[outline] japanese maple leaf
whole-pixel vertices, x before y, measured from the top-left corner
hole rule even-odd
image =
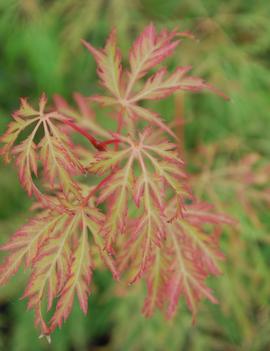
[[[169,219],[165,214],[166,203],[170,198],[170,193],[174,193],[178,200],[177,209],[182,199],[189,193],[185,184],[186,177],[182,168],[183,164],[176,151],[176,145],[165,139],[157,143],[153,144],[151,138],[151,130],[147,129],[140,134],[138,143],[130,137],[116,136],[121,141],[121,148],[115,151],[110,151],[97,153],[96,157],[90,165],[89,170],[102,175],[106,175],[105,182],[98,197],[98,203],[106,202],[108,206],[108,211],[106,216],[106,220],[102,229],[105,236],[106,243],[106,247],[109,251],[114,252],[113,246],[120,234],[126,234],[128,242],[130,236],[135,239],[137,247],[143,254],[140,267],[139,266],[138,276],[144,271],[148,261],[152,254],[152,247],[161,245],[161,241],[166,237],[166,223]],[[130,202],[131,199],[138,209],[142,210],[136,221],[136,229],[133,230],[127,227],[129,208],[133,208]]]
[[[164,61],[167,57],[172,55],[175,49],[180,43],[179,37],[191,37],[190,33],[184,32],[178,32],[176,29],[171,31],[163,30],[158,34],[153,24],[149,24],[136,40],[130,50],[129,55],[130,69],[124,70],[121,61],[121,55],[116,42],[116,32],[114,29],[108,39],[104,49],[99,50],[95,48],[90,44],[84,41],[82,42],[95,58],[97,65],[97,72],[102,85],[110,94],[105,96],[97,95],[91,98],[103,105],[110,106],[114,106],[120,111],[119,118],[124,118],[123,122],[126,123],[125,118],[134,119],[142,119],[152,124],[155,124],[173,136],[173,133],[163,121],[161,117],[157,113],[139,105],[142,100],[156,100],[165,98],[172,94],[178,90],[188,90],[194,92],[198,92],[208,88],[226,98],[223,94],[202,79],[187,75],[187,73],[191,70],[191,66],[178,67],[172,75],[168,74],[166,68],[162,68],[148,78],[146,82],[139,91],[136,88],[136,83],[148,73],[152,69]]]
[[[28,307],[34,309],[36,318],[36,325],[40,327],[44,335],[48,335],[67,318],[71,311],[75,294],[77,295],[81,308],[86,315],[87,311],[88,298],[94,263],[91,253],[94,248],[98,249],[99,255],[112,272],[114,277],[118,280],[118,273],[114,266],[112,258],[104,250],[104,240],[100,233],[100,229],[104,221],[104,215],[96,208],[88,203],[82,206],[80,202],[69,203],[65,200],[55,199],[54,203],[58,203],[58,207],[54,209],[45,209],[14,234],[7,243],[1,246],[1,250],[10,253],[0,268],[0,285],[5,284],[24,262],[26,267],[31,270],[30,278],[23,297],[29,299]],[[53,307],[53,300],[57,300],[56,308],[48,327],[42,316],[42,304],[47,300],[47,311]]]
[[[153,255],[151,264],[147,273],[146,277],[148,292],[143,309],[145,315],[150,316],[153,312],[155,308],[166,309],[169,318],[175,314],[180,297],[184,297],[188,306],[192,313],[194,319],[196,315],[198,303],[202,298],[207,298],[213,303],[217,303],[217,300],[212,293],[210,288],[206,284],[207,277],[211,275],[219,275],[221,272],[219,265],[219,261],[223,260],[224,256],[219,247],[220,224],[225,224],[232,225],[236,222],[230,218],[220,214],[216,214],[208,204],[202,203],[194,203],[186,206],[182,216],[167,224],[168,237],[162,248],[156,249]],[[174,211],[175,199],[172,200],[167,209],[168,213]],[[212,230],[206,229],[206,225],[212,225]]]
[[[73,153],[71,141],[61,130],[57,125],[64,123],[65,117],[54,111],[46,112],[45,108],[47,101],[45,94],[41,96],[39,104],[39,109],[35,110],[25,99],[21,99],[21,108],[13,114],[13,120],[9,125],[5,134],[1,137],[1,141],[4,145],[1,150],[1,154],[3,155],[6,162],[10,162],[10,156],[13,155],[16,159],[16,164],[19,174],[19,178],[23,187],[24,187],[29,195],[34,194],[40,198],[41,194],[34,181],[33,176],[38,177],[38,165],[41,161],[46,179],[52,188],[58,183],[65,192],[78,192],[78,185],[72,180],[72,175],[76,174],[80,174],[84,172],[83,167],[78,160],[77,156]],[[31,131],[27,137],[18,144],[16,144],[22,132],[26,131],[31,127]],[[41,141],[39,136],[41,134]]]

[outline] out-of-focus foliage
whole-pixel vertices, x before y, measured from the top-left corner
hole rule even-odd
[[[144,286],[132,287],[128,296],[123,296],[123,289],[117,288],[120,298],[112,299],[110,276],[103,273],[94,276],[96,289],[89,301],[89,316],[86,320],[77,306],[61,332],[55,333],[52,346],[48,346],[45,340],[37,340],[37,332],[33,328],[33,315],[25,310],[23,302],[7,302],[17,300],[25,278],[23,274],[0,292],[1,311],[0,322],[0,350],[20,351],[43,350],[110,350],[131,351],[188,350],[202,351],[206,350],[263,351],[270,349],[270,282],[269,278],[270,256],[269,176],[270,84],[269,56],[270,50],[270,27],[269,23],[270,5],[269,0],[230,0],[226,1],[202,0],[183,1],[175,0],[110,0],[106,1],[76,0],[46,1],[36,0],[0,0],[0,119],[0,134],[4,130],[11,111],[16,110],[19,96],[38,97],[43,90],[51,94],[60,93],[69,99],[72,92],[77,91],[90,95],[96,82],[94,62],[80,44],[81,37],[100,47],[112,26],[117,27],[119,42],[125,51],[138,32],[152,20],[156,25],[173,27],[178,24],[181,30],[191,30],[197,39],[191,42],[185,41],[170,64],[172,68],[191,63],[197,68],[192,74],[202,76],[230,96],[231,100],[228,104],[215,96],[201,94],[199,98],[187,97],[181,93],[165,102],[156,103],[155,109],[168,120],[178,120],[185,123],[184,129],[180,122],[176,130],[181,140],[179,147],[185,148],[187,165],[192,176],[195,192],[235,217],[239,222],[237,230],[222,233],[223,247],[227,260],[223,265],[224,275],[211,283],[221,304],[214,306],[203,302],[196,326],[192,324],[190,318],[183,307],[174,321],[167,322],[158,313],[151,319],[145,320],[140,311]],[[19,186],[14,171],[1,165],[0,174],[0,222],[2,243],[25,219],[29,203]]]

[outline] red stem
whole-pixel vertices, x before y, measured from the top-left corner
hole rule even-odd
[[[90,142],[97,150],[102,151],[106,151],[106,146],[113,143],[116,144],[120,142],[121,141],[117,139],[113,139],[106,141],[102,142],[97,140],[97,139],[83,129],[78,126],[71,121],[67,119],[63,121],[64,123],[72,128],[88,139]]]
[[[116,148],[121,140],[117,139],[113,139],[102,142],[99,141],[90,134],[83,129],[78,126],[70,120],[67,119],[63,121],[64,123],[72,128],[88,139],[90,142],[97,150],[102,151],[106,151],[106,146],[110,144],[116,144]],[[93,194],[106,184],[111,178],[113,176],[114,172],[112,172],[112,173],[101,181],[95,188],[91,190],[87,196],[84,199],[83,203],[86,205]]]

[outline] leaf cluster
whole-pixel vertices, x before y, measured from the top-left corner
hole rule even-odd
[[[87,42],[83,43],[96,59],[98,75],[102,86],[106,91],[106,95],[96,95],[86,98],[76,93],[75,98],[80,111],[76,111],[59,96],[55,96],[55,105],[48,109],[45,95],[41,96],[37,111],[23,98],[19,110],[13,114],[13,120],[0,140],[4,145],[0,151],[8,163],[14,157],[20,181],[29,196],[34,195],[38,202],[35,208],[37,214],[24,226],[16,232],[1,249],[9,253],[1,267],[1,283],[5,284],[23,263],[32,271],[23,297],[28,299],[28,307],[34,309],[36,322],[43,335],[48,335],[67,318],[70,313],[75,295],[77,295],[82,310],[86,314],[92,276],[95,265],[106,265],[117,280],[121,274],[130,284],[142,280],[146,282],[147,290],[143,311],[146,316],[150,316],[156,308],[166,311],[168,317],[174,316],[180,296],[184,297],[195,319],[198,302],[205,297],[214,303],[218,302],[205,282],[208,276],[220,274],[219,261],[224,258],[218,246],[221,224],[233,224],[230,218],[213,212],[211,206],[198,200],[193,194],[183,161],[178,150],[174,132],[157,113],[144,106],[144,101],[164,99],[177,91],[199,92],[206,89],[224,95],[203,80],[189,75],[190,66],[179,67],[170,75],[164,66],[152,73],[154,69],[173,53],[183,37],[190,37],[190,33],[164,30],[158,32],[152,23],[136,39],[129,52],[129,68],[123,68],[121,54],[116,41],[116,30],[112,31],[103,49],[97,49]],[[109,111],[116,123],[116,130],[107,130],[99,126],[91,107],[91,103],[97,103]],[[74,144],[72,131],[80,134],[90,142],[94,150],[81,145]],[[47,312],[55,307],[48,324],[44,315],[43,305],[47,305]],[[84,182],[85,176],[94,182],[90,185]]]

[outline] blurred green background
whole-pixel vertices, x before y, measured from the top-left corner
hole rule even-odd
[[[120,46],[126,55],[132,41],[149,22],[154,22],[158,28],[179,26],[181,30],[190,30],[197,36],[195,41],[184,41],[168,64],[172,69],[178,65],[193,64],[193,74],[202,76],[232,98],[229,103],[209,93],[195,95],[179,93],[174,98],[152,104],[168,121],[180,118],[185,120],[185,128],[178,128],[195,192],[203,199],[207,199],[219,210],[234,216],[238,221],[236,228],[226,229],[222,235],[222,246],[227,259],[223,264],[224,275],[209,281],[220,301],[220,305],[201,304],[196,324],[192,325],[190,315],[182,302],[175,320],[167,321],[158,313],[151,319],[144,319],[140,312],[145,287],[141,285],[127,288],[123,285],[117,288],[106,272],[95,272],[93,292],[91,296],[88,316],[84,317],[76,303],[70,318],[59,332],[54,333],[51,346],[38,338],[38,333],[33,326],[33,313],[26,311],[26,303],[20,300],[26,276],[21,272],[8,286],[0,289],[0,350],[19,351],[37,351],[41,350],[68,351],[112,350],[121,351],[270,351],[270,180],[270,69],[270,0],[130,0],[39,0],[0,0],[0,134],[4,131],[12,113],[17,107],[19,97],[28,95],[33,103],[44,90],[51,99],[53,94],[60,94],[70,101],[74,91],[89,95],[97,90],[97,80],[94,61],[80,43],[81,37],[101,47],[112,26],[117,27]],[[31,202],[20,187],[14,168],[0,163],[0,222],[2,243],[29,215],[28,209]]]

